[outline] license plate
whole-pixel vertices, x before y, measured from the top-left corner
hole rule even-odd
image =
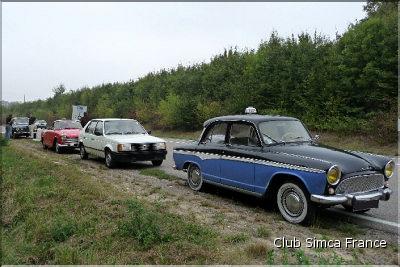
[[[372,208],[378,208],[379,204],[379,200],[373,200],[371,201],[355,201],[353,205],[353,211],[359,211]]]

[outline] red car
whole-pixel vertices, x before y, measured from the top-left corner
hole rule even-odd
[[[78,122],[70,120],[57,120],[53,122],[53,126],[46,130],[42,133],[41,141],[44,149],[50,148],[55,149],[56,153],[61,153],[67,149],[73,149],[78,148],[78,144],[79,144],[78,140],[80,131],[82,128],[81,124]]]

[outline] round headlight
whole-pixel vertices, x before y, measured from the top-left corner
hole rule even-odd
[[[394,161],[392,160],[390,160],[385,166],[384,171],[385,177],[388,178],[392,177],[393,173],[394,173],[395,165]]]
[[[327,182],[332,185],[336,185],[339,181],[341,177],[341,172],[338,166],[334,165],[328,171],[326,177],[327,175]]]

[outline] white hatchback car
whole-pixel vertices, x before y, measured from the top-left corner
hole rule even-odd
[[[106,167],[112,168],[119,162],[151,161],[154,166],[160,166],[165,158],[167,153],[165,140],[150,135],[137,120],[129,119],[93,119],[87,123],[80,133],[79,138],[80,155],[82,159],[87,159],[89,154],[100,157],[105,158]]]

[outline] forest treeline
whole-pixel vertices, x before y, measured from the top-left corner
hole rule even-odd
[[[332,40],[320,34],[305,33],[287,38],[280,37],[278,33],[274,32],[254,50],[227,49],[222,53],[213,57],[210,62],[188,66],[179,66],[173,69],[164,69],[129,82],[106,84],[67,92],[62,85],[54,89],[54,96],[45,100],[14,104],[3,109],[3,114],[10,113],[24,115],[30,111],[35,117],[51,121],[58,118],[71,116],[73,104],[87,105],[91,117],[133,117],[154,128],[188,130],[200,129],[204,121],[214,116],[243,113],[246,106],[255,106],[261,114],[274,114],[294,116],[302,120],[311,129],[321,131],[325,130],[341,133],[363,133],[380,139],[384,142],[393,142],[397,139],[398,25],[397,2],[381,2],[368,1],[365,7],[367,17],[349,26],[346,32]]]

